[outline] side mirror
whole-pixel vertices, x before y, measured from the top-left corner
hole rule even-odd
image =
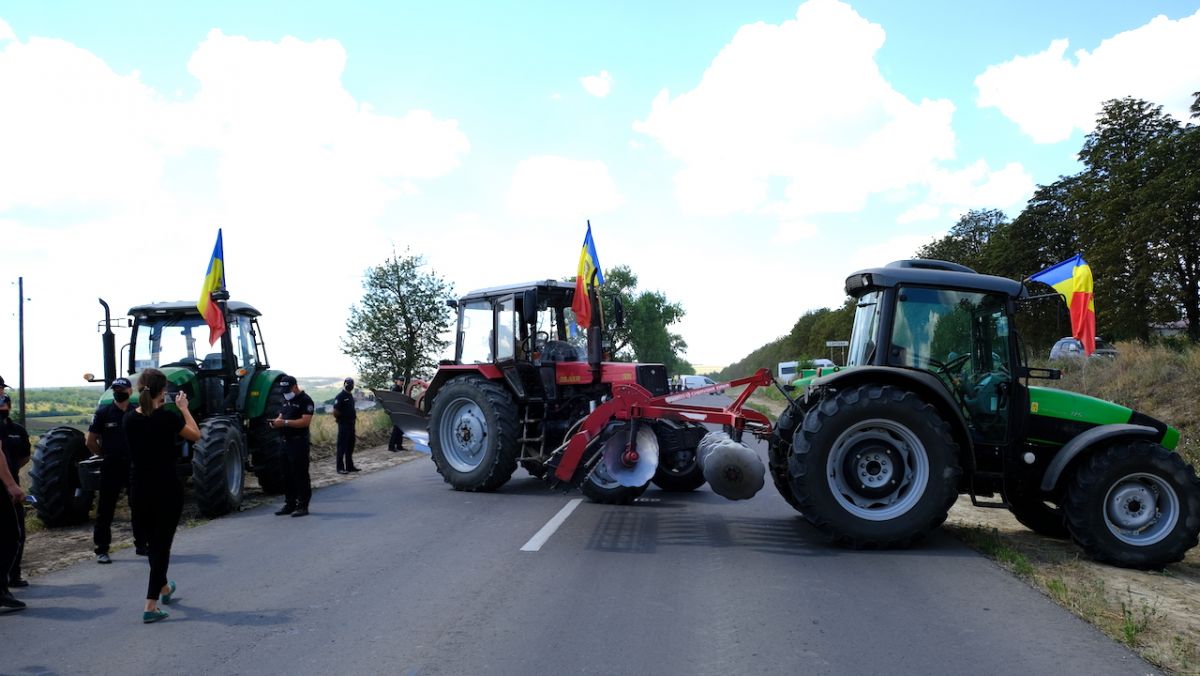
[[[1057,369],[1042,368],[1020,367],[1019,372],[1019,377],[1027,378],[1053,380],[1060,380],[1062,372]]]
[[[524,291],[522,295],[522,313],[526,322],[532,323],[536,318],[538,307],[538,293],[536,288],[532,288]]]
[[[613,297],[614,307],[614,322],[616,327],[619,328],[623,327],[625,322],[624,311],[623,305],[619,297],[615,296]]]
[[[446,306],[454,309],[458,309],[458,301],[454,299],[447,299],[445,302]]]

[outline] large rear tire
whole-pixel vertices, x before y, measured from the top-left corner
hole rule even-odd
[[[83,432],[67,427],[59,427],[51,430],[40,438],[33,456],[33,465],[30,471],[31,483],[30,491],[37,499],[36,511],[39,518],[48,528],[73,525],[86,522],[94,500],[94,492],[81,490],[77,463],[89,457]]]
[[[1200,482],[1193,468],[1178,455],[1156,444],[1144,441],[1129,441],[1097,450],[1081,464],[1069,481],[1064,506],[1067,526],[1074,540],[1095,560],[1127,568],[1156,569],[1181,560],[1189,549],[1197,545],[1200,528]]]
[[[438,391],[433,403],[430,418],[430,438],[431,456],[444,480],[458,491],[489,491],[497,489],[511,478],[517,466],[518,450],[518,418],[517,407],[512,397],[504,387],[476,376],[461,376],[450,381]]]
[[[810,523],[830,536],[834,543],[855,548],[907,547],[944,522],[955,499],[961,471],[956,444],[947,425],[936,409],[915,393],[896,386],[871,384],[845,390],[825,399],[808,412],[794,436],[789,465],[790,482],[801,513]]]
[[[286,489],[286,465],[285,454],[280,430],[271,428],[267,422],[278,416],[283,404],[282,393],[276,383],[272,383],[268,391],[267,399],[263,415],[253,420],[250,430],[250,447],[252,463],[255,475],[263,492],[269,494],[283,494]]]
[[[201,438],[192,447],[192,485],[200,512],[208,518],[217,517],[238,509],[241,505],[244,484],[245,444],[237,419],[228,417],[213,417],[203,421],[200,425]]]
[[[768,471],[778,492],[793,509],[799,511],[800,507],[792,488],[788,466],[797,420],[803,416],[803,412],[794,404],[785,409],[779,417],[768,446]]]

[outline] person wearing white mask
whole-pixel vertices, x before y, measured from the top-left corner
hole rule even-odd
[[[309,470],[310,458],[309,428],[315,409],[313,401],[299,386],[297,380],[293,376],[283,375],[276,381],[283,393],[284,403],[278,416],[269,423],[272,428],[280,429],[283,437],[286,475],[285,505],[274,514],[281,516],[289,514],[294,517],[307,516],[312,492]]]

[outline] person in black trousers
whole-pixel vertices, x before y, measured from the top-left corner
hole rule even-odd
[[[285,503],[275,514],[280,516],[289,514],[294,517],[307,516],[312,492],[309,471],[309,429],[315,408],[312,400],[299,386],[294,376],[283,375],[276,381],[283,392],[284,403],[278,416],[269,422],[272,428],[280,429],[283,437],[285,461],[287,465]]]
[[[26,604],[14,597],[8,587],[8,577],[18,553],[22,531],[18,521],[18,507],[24,500],[25,494],[11,471],[11,464],[6,454],[4,441],[0,439],[0,480],[5,490],[0,499],[0,608],[7,612],[25,608]]]
[[[194,443],[200,439],[200,431],[188,407],[186,392],[179,391],[173,399],[180,415],[165,410],[168,381],[163,372],[149,367],[138,377],[139,406],[123,419],[123,426],[130,453],[132,470],[130,495],[134,518],[139,520],[146,530],[150,570],[142,622],[149,624],[164,619],[169,615],[158,608],[158,600],[169,605],[176,590],[176,584],[167,578],[171,547],[182,511],[183,501],[183,486],[175,470],[178,437]]]
[[[356,438],[356,411],[354,398],[352,394],[354,383],[353,379],[348,377],[344,381],[344,389],[336,395],[333,407],[333,414],[337,423],[337,439],[336,468],[338,473],[342,474],[361,471],[354,465],[353,454]]]
[[[29,436],[25,428],[11,420],[11,398],[7,395],[0,393],[0,442],[5,450],[7,461],[7,467],[14,481],[19,485],[19,470],[31,460],[31,448]],[[25,523],[26,512],[23,500],[15,502],[15,508],[17,519],[18,538],[15,556],[7,571],[0,571],[5,576],[8,588],[18,588],[27,587],[29,583],[21,576],[21,562],[23,555],[26,537]]]
[[[97,407],[86,437],[86,445],[93,455],[102,456],[101,481],[93,534],[94,550],[99,564],[110,564],[112,560],[108,554],[112,538],[111,527],[116,506],[122,489],[129,489],[131,471],[129,453],[122,422],[130,410],[131,382],[123,377],[114,380],[111,387],[114,402]],[[136,554],[147,556],[146,537],[139,520],[132,518],[131,506],[131,520]]]
[[[397,452],[403,450],[402,445],[404,436],[402,430],[397,426],[393,426],[390,436],[388,446],[388,451]],[[390,391],[403,393],[405,388],[405,379],[402,373],[394,373],[393,385]]]

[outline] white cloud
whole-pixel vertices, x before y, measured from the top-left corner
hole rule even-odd
[[[927,203],[924,203],[913,206],[902,213],[895,219],[898,224],[905,225],[922,221],[932,221],[937,219],[942,215],[942,210],[937,206]]]
[[[1053,40],[1044,51],[991,66],[976,78],[979,106],[996,108],[1036,142],[1051,143],[1065,140],[1076,130],[1087,133],[1093,129],[1096,117],[1104,100],[1133,96],[1164,106],[1164,112],[1186,120],[1192,92],[1200,88],[1200,16],[1199,12],[1176,21],[1160,15],[1141,27],[1104,39],[1092,52],[1082,49],[1067,57],[1068,39]]]
[[[554,156],[540,156],[526,159],[519,163],[514,173],[508,196],[508,206],[517,215],[545,218],[564,223],[609,212],[620,206],[624,200],[609,174],[607,166],[602,161],[586,161]]]
[[[819,231],[817,227],[809,223],[801,222],[787,222],[781,224],[775,232],[771,239],[772,242],[778,244],[794,244],[803,240],[810,239],[816,237]]]
[[[0,42],[2,42],[16,39],[16,35],[9,25],[2,19],[0,19]]]
[[[1019,163],[1010,163],[998,171],[991,170],[985,161],[981,160],[959,171],[938,171],[931,177],[928,203],[959,210],[974,208],[996,208],[1005,209],[1022,208],[1034,191],[1035,185],[1033,178]]]
[[[687,213],[717,216],[741,212],[773,214],[785,223],[824,213],[850,212],[862,209],[870,195],[923,183],[933,176],[939,163],[954,158],[955,136],[950,123],[955,107],[947,100],[910,101],[886,82],[874,59],[885,40],[884,29],[860,17],[850,6],[834,0],[812,0],[798,7],[796,18],[777,25],[758,23],[742,27],[714,59],[695,88],[674,98],[666,89],[658,93],[646,118],[634,123],[634,129],[655,139],[684,165],[675,177],[676,198]],[[772,192],[772,178],[783,188]]]
[[[584,89],[591,95],[600,98],[605,98],[610,94],[613,84],[613,79],[607,70],[603,70],[597,75],[581,77],[580,81]]]

